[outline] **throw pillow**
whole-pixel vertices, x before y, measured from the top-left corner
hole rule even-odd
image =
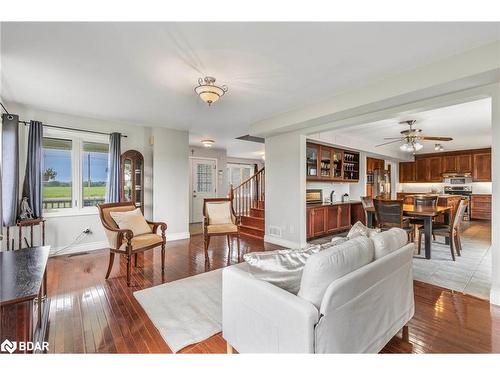
[[[374,257],[374,246],[372,240],[364,236],[359,236],[344,243],[330,248],[313,255],[308,259],[303,271],[298,296],[309,301],[319,309],[325,292],[328,287],[332,282],[353,271],[373,261]]]
[[[375,254],[375,259],[378,259],[390,253],[399,249],[404,246],[408,243],[408,238],[407,233],[403,230],[399,228],[391,228],[390,230],[379,233],[371,237],[374,244]]]
[[[257,252],[245,254],[244,259],[248,265],[248,269],[251,275],[258,279],[271,283],[291,293],[296,294],[299,290],[302,271],[307,260],[310,256],[320,251],[320,246],[310,246],[300,250],[288,249],[265,252]]]
[[[147,233],[152,233],[150,226],[147,223],[140,209],[139,208],[130,211],[114,212],[109,212],[112,218],[120,229],[128,229],[132,231],[135,236]]]
[[[351,227],[351,228],[347,236],[348,239],[351,239],[361,235],[367,237],[371,237],[381,231],[379,228],[374,229],[366,227],[362,222],[358,221]]]
[[[321,251],[325,250],[331,247],[339,245],[349,240],[345,237],[333,237],[330,242],[325,243],[320,245],[320,247]]]

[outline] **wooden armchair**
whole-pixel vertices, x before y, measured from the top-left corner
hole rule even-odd
[[[203,226],[205,262],[209,264],[208,250],[210,242],[210,238],[213,236],[226,236],[228,244],[229,252],[231,252],[231,237],[237,237],[237,242],[238,260],[240,260],[240,239],[239,230],[240,218],[235,213],[232,203],[232,198],[205,198],[203,205],[203,213],[204,219]],[[230,258],[228,255],[228,264]]]
[[[112,269],[115,254],[125,255],[127,262],[127,285],[130,286],[131,266],[131,259],[133,254],[135,257],[135,266],[137,266],[137,254],[161,246],[161,261],[162,273],[164,272],[165,264],[165,248],[167,223],[146,221],[151,229],[151,233],[147,233],[134,236],[132,230],[119,228],[111,216],[111,212],[122,212],[131,211],[136,209],[135,205],[131,202],[123,202],[121,203],[115,203],[101,204],[97,205],[100,214],[100,218],[107,237],[110,250],[110,256],[108,268],[105,278],[108,278]],[[161,230],[161,235],[156,234],[159,227]]]

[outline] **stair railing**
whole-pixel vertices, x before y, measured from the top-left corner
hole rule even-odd
[[[240,185],[235,188],[231,185],[230,188],[230,197],[233,203],[233,208],[238,216],[249,216],[251,208],[258,208],[259,202],[265,202],[265,169],[264,167],[255,174],[241,183]]]

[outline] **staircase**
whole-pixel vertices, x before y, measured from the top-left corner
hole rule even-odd
[[[230,196],[233,201],[233,206],[236,213],[241,219],[240,227],[240,235],[260,239],[264,239],[265,227],[265,171],[264,167],[255,174],[243,182],[234,189],[231,185]]]

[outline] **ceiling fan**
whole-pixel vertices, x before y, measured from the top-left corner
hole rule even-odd
[[[413,126],[416,122],[416,120],[409,120],[398,123],[401,124],[407,124],[409,127],[409,129],[401,131],[401,137],[383,138],[390,141],[375,146],[378,147],[398,142],[403,142],[400,148],[402,151],[411,152],[415,152],[420,150],[424,147],[420,141],[450,141],[454,138],[448,137],[425,136],[421,134],[422,129],[414,129]],[[438,143],[435,147],[440,146],[440,150],[442,148]]]

